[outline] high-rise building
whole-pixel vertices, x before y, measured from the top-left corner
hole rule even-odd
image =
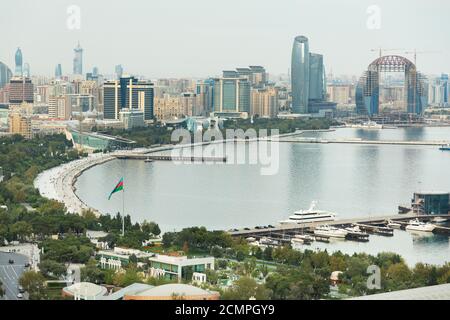
[[[0,63],[0,89],[4,87],[5,85],[9,83],[9,82],[12,77],[12,73],[8,66],[1,62]]]
[[[449,83],[447,74],[443,74],[439,77],[429,82],[428,91],[428,102],[430,105],[442,107],[446,107],[450,105],[449,98],[450,83]]]
[[[49,102],[48,113],[50,118],[54,118],[58,119],[69,120],[71,117],[71,110],[69,102],[67,96],[60,95],[58,96],[50,96],[49,98]]]
[[[18,48],[15,54],[15,76],[19,76],[20,78],[23,74],[23,59],[22,52],[20,48]]]
[[[314,53],[310,53],[310,64],[309,77],[310,75],[309,82],[309,100],[316,100],[321,101],[325,99],[326,92],[325,77],[325,73],[323,61],[323,55]]]
[[[24,102],[33,103],[34,99],[34,87],[31,79],[22,77],[14,77],[10,79],[9,90],[9,104],[20,104]]]
[[[120,80],[106,81],[103,87],[103,99],[104,119],[119,119],[119,114],[122,109],[127,108],[131,110],[134,109],[138,109],[144,112],[144,120],[149,120],[153,119],[154,93],[153,83],[149,81],[139,80],[133,77],[121,77]]]
[[[57,64],[56,68],[55,69],[55,78],[57,79],[61,79],[62,75],[62,68],[61,64]]]
[[[73,74],[78,75],[82,75],[83,73],[83,50],[80,45],[79,42],[77,46],[74,50],[73,68]]]
[[[8,117],[9,133],[13,134],[17,134],[21,135],[27,139],[32,139],[31,119],[30,117],[16,112],[11,112]]]
[[[123,69],[122,65],[118,64],[120,65],[116,65],[115,67],[115,71],[116,79],[120,79],[122,77],[123,73]]]
[[[315,113],[319,113],[325,110],[336,110],[336,103],[326,101],[326,85],[325,70],[322,55],[309,52],[309,43],[307,38],[303,36],[297,36],[294,41],[292,53],[291,70],[292,112],[300,114]]]
[[[29,78],[30,78],[31,74],[30,71],[30,67],[29,63],[24,63],[23,70],[23,76]]]
[[[309,76],[310,68],[309,57],[310,59],[308,38],[301,36],[297,36],[294,40],[291,61],[291,79],[292,101],[292,112],[302,114],[308,113],[309,91]]]
[[[209,114],[213,110],[214,88],[214,79],[207,79],[197,83],[196,90],[199,105],[201,106],[205,115]]]
[[[278,88],[271,86],[267,86],[263,88],[258,88],[252,89],[251,94],[251,115],[257,115],[260,117],[268,118],[272,118],[276,116],[278,112]]]
[[[214,79],[214,94],[213,105],[214,113],[250,113],[250,90],[251,86],[249,80],[245,77],[240,77],[237,71],[223,71],[223,77]]]

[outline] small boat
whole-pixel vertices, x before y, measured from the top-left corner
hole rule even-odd
[[[295,237],[291,239],[291,244],[294,245],[303,244],[306,242],[302,239],[298,238]]]
[[[368,236],[368,233],[365,232],[360,229],[358,225],[357,227],[356,225],[354,226],[345,228],[345,230],[354,235],[363,236]]]
[[[315,227],[314,234],[318,236],[322,236],[334,238],[345,238],[348,233],[348,231],[346,230],[327,225],[326,225]]]
[[[402,225],[399,223],[392,220],[388,220],[387,226],[390,228],[395,229],[400,229]]]
[[[300,234],[296,234],[298,235],[294,235],[294,238],[302,239],[304,241],[308,242],[312,242],[316,239],[312,236],[310,235]]]
[[[444,151],[450,151],[450,144],[445,144],[447,145],[442,145],[439,149],[439,150]]]
[[[425,223],[420,221],[416,218],[417,219],[412,220],[411,219],[405,229],[411,231],[416,231],[431,232],[435,229],[435,225],[429,223]]]
[[[444,223],[448,221],[448,218],[440,217],[434,217],[431,221],[434,223]]]
[[[149,163],[153,162],[153,160],[149,158],[148,158],[144,160],[144,162]]]

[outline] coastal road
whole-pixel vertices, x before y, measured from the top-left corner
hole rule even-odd
[[[0,252],[0,278],[4,288],[5,294],[1,299],[6,300],[21,300],[17,297],[18,291],[18,282],[21,275],[24,271],[24,265],[28,262],[28,258],[25,256],[20,254]],[[8,263],[10,259],[14,260],[13,264]],[[23,299],[26,299],[27,295],[25,293]]]

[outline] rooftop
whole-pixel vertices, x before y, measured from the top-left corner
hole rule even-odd
[[[351,300],[450,300],[450,284],[443,284],[439,285],[417,288],[397,291],[385,293],[376,294],[363,296],[350,299]]]

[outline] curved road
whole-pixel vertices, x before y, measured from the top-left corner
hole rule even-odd
[[[17,297],[18,291],[18,283],[19,279],[25,268],[24,265],[28,262],[28,258],[25,256],[20,254],[0,252],[0,279],[3,284],[3,288],[6,294],[0,299],[7,300],[21,300]],[[10,259],[14,260],[14,264],[9,264]],[[26,298],[26,294],[24,294],[24,299]]]

